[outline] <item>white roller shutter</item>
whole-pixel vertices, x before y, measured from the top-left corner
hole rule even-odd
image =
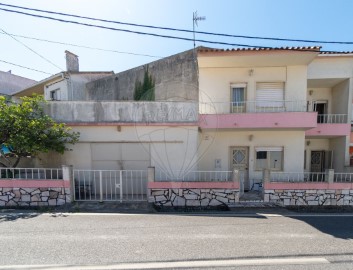
[[[256,86],[256,106],[259,107],[283,107],[284,105],[284,82],[267,82],[263,83],[257,83]]]

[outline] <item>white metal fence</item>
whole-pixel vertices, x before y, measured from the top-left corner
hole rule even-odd
[[[62,170],[61,168],[0,168],[0,179],[13,179],[34,180],[59,180],[63,179],[63,175]]]
[[[353,173],[334,173],[334,182],[343,183],[353,183]]]
[[[339,124],[347,123],[348,119],[348,115],[346,114],[318,114],[317,118],[317,122],[320,123],[324,123],[324,124],[328,123]]]
[[[216,114],[239,113],[253,113],[276,112],[307,112],[307,102],[303,100],[278,100],[280,101],[272,100],[258,100],[254,101],[234,102],[217,102],[199,103],[199,110],[200,114]]]
[[[129,201],[147,201],[147,170],[74,170],[74,180],[75,188],[74,199],[77,201],[118,201],[122,202]]]
[[[271,171],[270,174],[270,178],[271,182],[325,182],[325,173],[323,172],[277,172]]]
[[[169,181],[192,182],[203,182],[201,181],[210,182],[219,182],[232,181],[232,171],[191,171],[187,172],[183,171],[173,171],[169,172],[165,171],[159,171],[161,170],[157,171],[156,170],[155,180],[160,182]]]

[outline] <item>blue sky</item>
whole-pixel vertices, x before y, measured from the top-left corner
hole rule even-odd
[[[0,0],[1,3],[61,12],[125,22],[188,29],[192,30],[192,13],[197,10],[199,15],[206,16],[206,20],[199,23],[197,30],[203,31],[241,35],[318,40],[345,41],[353,41],[352,31],[353,19],[352,13],[353,7],[353,1],[347,0],[298,0],[294,1],[276,0],[219,0],[215,1],[205,0],[194,1],[190,0],[155,0],[145,1],[131,0],[127,1],[113,0],[30,0],[26,1],[12,0]],[[193,43],[189,41],[181,41],[119,32],[50,21],[11,13],[0,10],[0,29],[12,34],[113,50],[164,57],[193,48]],[[159,59],[149,57],[92,50],[64,45],[54,44],[15,37],[20,41],[64,70],[65,66],[64,50],[69,50],[78,55],[80,60],[80,71],[111,71],[118,72]],[[54,74],[61,70],[49,63],[7,35],[0,34],[1,60],[36,69]],[[202,35],[195,35],[200,39],[263,46],[300,46],[323,45],[323,50],[353,51],[353,45],[329,45],[306,43],[264,41],[235,38],[213,37]],[[12,70],[14,74],[38,80],[44,79],[50,75],[24,69],[0,62],[0,71]],[[147,29],[79,20],[88,23],[106,25],[112,27],[192,38],[192,34]],[[223,48],[228,46],[196,43],[200,45]],[[70,20],[78,20],[71,18],[64,18]]]

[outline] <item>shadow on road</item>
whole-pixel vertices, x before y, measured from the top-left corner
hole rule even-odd
[[[333,215],[317,216],[313,215],[309,216],[303,215],[304,216],[297,215],[299,216],[289,216],[293,219],[299,220],[306,223],[315,228],[323,233],[331,235],[336,238],[347,239],[353,239],[353,216],[341,215]]]
[[[37,217],[41,215],[40,213],[3,213],[5,214],[0,214],[0,223],[5,222],[11,221],[15,221],[19,219],[29,219]]]

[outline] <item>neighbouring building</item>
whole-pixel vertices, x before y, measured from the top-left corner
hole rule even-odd
[[[5,95],[10,96],[16,92],[17,92],[30,86],[36,83],[36,81],[31,79],[26,78],[16,75],[12,74],[11,70],[6,72],[0,71],[0,95]]]

